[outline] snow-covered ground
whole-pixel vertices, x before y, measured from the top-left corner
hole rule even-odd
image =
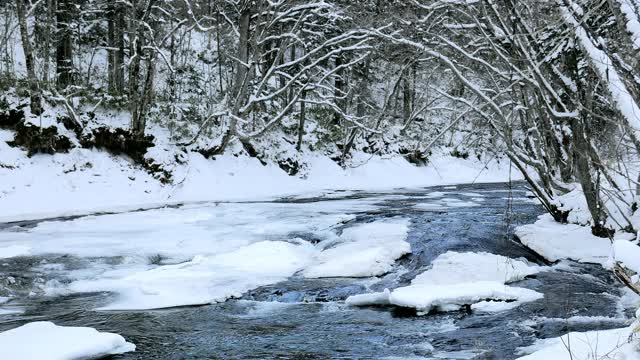
[[[534,345],[521,349],[522,353],[529,354],[519,358],[521,360],[578,360],[576,359],[593,360],[608,359],[615,360],[636,360],[640,359],[640,353],[638,350],[638,344],[635,335],[637,323],[629,327],[600,331],[578,332],[571,332],[561,337],[541,340],[537,341]]]
[[[515,230],[515,234],[523,244],[536,252],[548,260],[554,262],[563,259],[571,259],[576,261],[594,263],[607,264],[611,250],[611,240],[604,238],[600,238],[592,235],[590,227],[573,224],[561,224],[556,222],[550,215],[546,214],[541,216],[535,223],[519,227]]]
[[[33,360],[38,359],[61,360],[97,359],[111,355],[120,354],[136,350],[134,345],[128,342],[121,336],[116,334],[100,332],[92,328],[82,327],[68,327],[58,326],[50,322],[32,322],[17,328],[0,333],[0,355],[2,359],[21,360]]]
[[[613,240],[592,236],[590,227],[573,224],[558,224],[548,215],[542,215],[536,223],[522,226],[516,229],[515,233],[525,245],[532,249],[548,260],[553,262],[563,259],[571,259],[576,261],[600,264],[606,268],[613,268],[614,264],[619,264],[636,273],[640,273],[640,249],[633,234],[617,232]],[[521,349],[523,354],[529,354],[520,358],[528,360],[567,359],[620,359],[629,360],[640,359],[640,343],[637,337],[639,323],[637,319],[631,326],[622,328],[602,331],[572,332],[557,338],[538,340],[534,345]],[[629,305],[638,307],[637,295],[633,294],[634,303]],[[634,275],[631,280],[638,283],[638,275]],[[635,316],[640,317],[639,310]]]
[[[303,155],[306,168],[299,176],[289,176],[275,164],[262,165],[257,159],[244,156],[224,155],[210,161],[197,152],[181,153],[184,164],[179,164],[171,157],[177,154],[175,147],[158,145],[149,152],[155,160],[165,164],[174,175],[173,184],[164,185],[125,157],[112,155],[100,150],[76,148],[65,154],[27,156],[24,150],[11,147],[4,142],[13,139],[13,132],[0,129],[0,222],[61,216],[103,211],[124,211],[178,203],[198,201],[254,200],[301,194],[316,193],[328,190],[383,190],[476,182],[500,182],[509,180],[509,163],[492,161],[486,164],[477,160],[464,160],[445,154],[433,154],[427,167],[416,167],[399,156],[386,158],[356,153],[348,168],[343,169],[326,156],[314,154]],[[513,170],[513,179],[519,179]]]

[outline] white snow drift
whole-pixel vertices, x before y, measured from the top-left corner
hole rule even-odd
[[[514,307],[522,303],[539,299],[542,295],[532,290],[508,286],[504,284],[522,279],[526,276],[540,272],[542,268],[525,262],[487,253],[467,253],[447,252],[433,261],[430,269],[417,276],[409,286],[398,288],[392,291],[386,290],[382,293],[364,294],[352,296],[345,300],[347,304],[359,306],[368,305],[391,305],[414,308],[421,314],[425,314],[432,310],[445,311],[459,310],[462,306],[471,305],[472,310],[483,311],[499,311]]]
[[[66,327],[58,326],[50,322],[33,322],[11,330],[0,333],[0,358],[15,360],[32,360],[36,359],[57,360],[64,360],[95,359],[111,355],[120,354],[136,350],[134,345],[126,341],[123,337],[117,334],[100,332],[93,328],[81,327]]]

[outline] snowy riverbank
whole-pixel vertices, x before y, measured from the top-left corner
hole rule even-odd
[[[400,156],[382,157],[357,153],[345,170],[327,157],[319,155],[308,155],[304,162],[307,166],[298,176],[290,176],[275,164],[262,165],[257,159],[246,156],[222,155],[212,161],[195,152],[179,153],[186,157],[181,165],[173,162],[170,169],[173,175],[173,183],[165,185],[123,156],[115,156],[100,150],[75,148],[66,153],[28,157],[25,151],[8,146],[6,142],[12,138],[12,132],[0,130],[0,222],[5,222],[84,214],[95,212],[119,212],[186,202],[256,200],[301,194],[318,194],[328,190],[390,190],[396,188],[409,188],[448,184],[479,182],[508,182],[510,174],[509,162],[466,160],[443,154],[434,154],[426,167],[417,167]],[[177,154],[169,147],[165,155],[157,148],[151,152],[155,160]],[[521,179],[521,175],[513,168],[511,174],[514,180]]]
[[[613,271],[615,265],[623,266],[636,274],[640,274],[640,250],[635,235],[626,233],[616,233],[613,240],[592,236],[590,227],[571,224],[558,224],[548,214],[542,215],[534,224],[525,225],[516,229],[515,234],[523,244],[536,252],[550,262],[556,262],[563,259],[569,259],[581,262],[600,264],[604,267]],[[598,331],[572,332],[557,338],[538,340],[534,345],[521,349],[522,353],[527,355],[521,358],[528,360],[563,359],[620,359],[631,360],[640,359],[639,342],[636,334],[640,326],[640,309],[636,314],[636,320],[626,328]],[[630,279],[637,284],[638,275],[634,275]],[[634,293],[635,302],[634,306],[638,306],[637,297]]]

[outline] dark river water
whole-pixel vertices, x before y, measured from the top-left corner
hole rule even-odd
[[[623,327],[628,312],[619,305],[621,286],[609,272],[596,265],[566,262],[550,271],[540,273],[514,284],[544,293],[544,298],[504,312],[471,314],[456,312],[416,317],[410,312],[388,307],[354,308],[346,306],[343,300],[350,295],[365,292],[362,279],[328,279],[310,280],[295,276],[284,282],[256,289],[237,299],[214,305],[147,311],[102,312],[91,310],[113,295],[106,293],[80,294],[56,297],[28,296],[25,291],[15,301],[26,310],[23,314],[0,316],[0,332],[31,321],[48,320],[60,325],[94,327],[100,330],[118,333],[137,346],[137,352],[116,356],[112,359],[475,359],[513,359],[518,357],[517,348],[532,344],[536,339],[558,336],[566,332]],[[528,199],[522,183],[511,189],[505,184],[485,184],[406,191],[400,190],[391,194],[350,193],[344,197],[282,199],[282,203],[293,202],[340,201],[344,199],[381,199],[377,210],[359,212],[346,226],[401,215],[412,220],[409,237],[413,252],[397,261],[396,271],[386,275],[372,287],[375,291],[405,285],[439,255],[448,251],[483,251],[515,258],[523,257],[542,265],[543,261],[511,238],[514,225],[532,223],[543,210]],[[447,197],[465,200],[464,192],[483,194],[481,205],[428,210],[413,207],[426,194],[438,191],[447,192]],[[42,275],[32,268],[42,258],[25,257],[2,260],[0,278],[11,276],[24,286],[32,279]],[[290,235],[314,241],[313,234],[297,234]]]

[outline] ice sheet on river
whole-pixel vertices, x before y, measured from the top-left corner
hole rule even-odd
[[[118,294],[116,301],[101,308],[101,310],[124,310],[160,308],[221,302],[233,297],[238,297],[252,289],[282,281],[302,270],[307,277],[322,277],[326,276],[353,277],[373,276],[389,271],[397,258],[410,251],[410,245],[404,241],[408,231],[408,219],[390,219],[359,225],[346,229],[339,238],[328,242],[333,246],[322,251],[321,244],[314,246],[310,242],[298,239],[287,241],[264,241],[251,244],[230,252],[205,256],[196,256],[193,260],[180,264],[163,266],[123,276],[117,271],[111,279],[108,272],[100,278],[73,282],[68,289],[74,292],[110,291]]]
[[[19,245],[31,256],[48,256],[33,268],[47,273],[50,279],[43,288],[48,295],[78,292],[115,292],[115,301],[104,305],[103,309],[147,309],[213,303],[240,296],[248,290],[282,281],[297,273],[311,277],[337,276],[352,277],[379,275],[390,270],[395,260],[410,250],[409,244],[404,241],[408,230],[408,220],[390,219],[352,226],[338,235],[336,228],[355,216],[345,214],[377,208],[371,199],[293,204],[265,203],[237,204],[208,204],[177,209],[161,209],[134,213],[89,217],[68,221],[45,222],[26,230],[0,232],[0,245],[7,247]]]
[[[32,322],[17,328],[0,333],[0,358],[15,360],[31,360],[36,359],[59,360],[95,359],[111,355],[120,354],[136,350],[134,345],[129,343],[120,335],[111,333],[99,332],[95,329],[86,327],[66,327],[58,326],[50,322]]]
[[[509,286],[505,284],[520,280],[527,276],[540,272],[543,268],[526,262],[488,253],[466,253],[448,252],[441,255],[432,262],[431,268],[416,277],[410,285],[381,293],[355,295],[350,297],[346,300],[347,304],[358,306],[387,304],[397,306],[414,308],[420,313],[427,313],[432,310],[445,311],[457,310],[466,305],[471,305],[472,310],[483,311],[499,311],[514,307],[522,303],[539,299],[543,295],[532,290]]]
[[[258,241],[286,239],[292,233],[305,234],[310,233],[317,237],[335,236],[331,228],[353,218],[349,213],[360,210],[368,210],[376,208],[368,200],[354,201],[330,201],[306,204],[254,203],[248,204],[209,204],[188,206],[177,209],[168,208],[129,213],[86,217],[70,221],[46,221],[29,230],[0,231],[0,257],[32,255],[66,254],[84,258],[118,256],[146,258],[155,255],[160,255],[173,262],[189,260],[194,256],[215,254],[236,249]]]

